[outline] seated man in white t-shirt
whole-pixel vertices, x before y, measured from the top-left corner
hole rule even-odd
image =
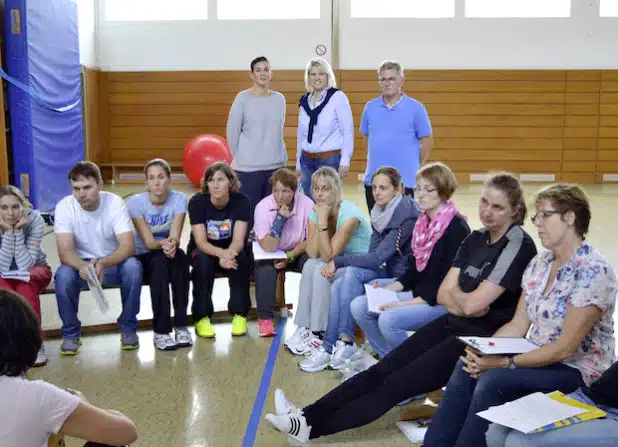
[[[63,323],[61,330],[63,341],[60,351],[61,355],[75,355],[79,352],[81,323],[78,318],[78,309],[80,292],[86,285],[88,266],[93,266],[102,284],[120,284],[123,308],[118,323],[121,334],[121,348],[127,350],[139,348],[139,340],[136,332],[138,324],[137,316],[139,312],[142,283],[142,266],[135,256],[134,230],[127,207],[122,198],[112,193],[102,191],[101,173],[97,165],[84,161],[76,164],[69,172],[69,179],[72,186],[73,194],[62,199],[56,206],[54,227],[61,264],[55,275],[55,287],[59,313]]]
[[[89,403],[81,393],[71,390],[64,390],[42,380],[29,380],[26,376],[28,370],[33,366],[42,343],[38,319],[24,298],[11,290],[0,290],[0,321],[2,325],[2,349],[0,349],[0,397],[0,447],[45,447],[59,444],[50,442],[50,437],[59,434],[90,441],[85,446],[125,445],[135,442],[137,435],[135,424],[126,416],[116,411],[101,409]]]

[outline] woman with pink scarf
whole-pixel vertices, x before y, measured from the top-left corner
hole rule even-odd
[[[448,166],[438,162],[425,165],[417,174],[416,198],[422,212],[415,224],[412,236],[412,252],[408,268],[404,274],[398,278],[377,280],[374,285],[397,292],[397,301],[382,306],[383,313],[375,313],[368,311],[366,295],[359,296],[351,303],[351,311],[356,321],[366,335],[369,342],[381,359],[408,338],[407,331],[414,331],[446,313],[446,309],[437,303],[437,291],[452,264],[455,255],[461,243],[470,233],[470,229],[465,219],[457,210],[451,198],[457,187],[456,178]]]

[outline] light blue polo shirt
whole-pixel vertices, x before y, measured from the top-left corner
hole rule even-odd
[[[390,108],[385,105],[382,96],[369,101],[366,105],[361,118],[360,132],[368,137],[368,157],[364,183],[370,186],[373,173],[382,166],[390,166],[398,169],[402,177],[405,187],[411,188],[416,186],[415,178],[420,164],[420,140],[432,134],[432,129],[430,120],[424,105],[420,102],[403,94],[400,100]]]

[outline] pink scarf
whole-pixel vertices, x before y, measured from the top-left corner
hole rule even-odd
[[[416,222],[412,236],[412,248],[416,263],[417,270],[420,272],[425,269],[435,245],[442,236],[452,220],[458,212],[453,202],[449,200],[440,209],[434,219],[430,221],[429,217],[425,210],[421,213]]]

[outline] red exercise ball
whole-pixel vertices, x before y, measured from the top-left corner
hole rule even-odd
[[[230,165],[232,161],[232,154],[226,141],[223,137],[213,134],[203,134],[197,136],[188,142],[183,152],[183,169],[185,173],[195,187],[199,188],[205,170],[212,164],[218,161],[224,161]]]

